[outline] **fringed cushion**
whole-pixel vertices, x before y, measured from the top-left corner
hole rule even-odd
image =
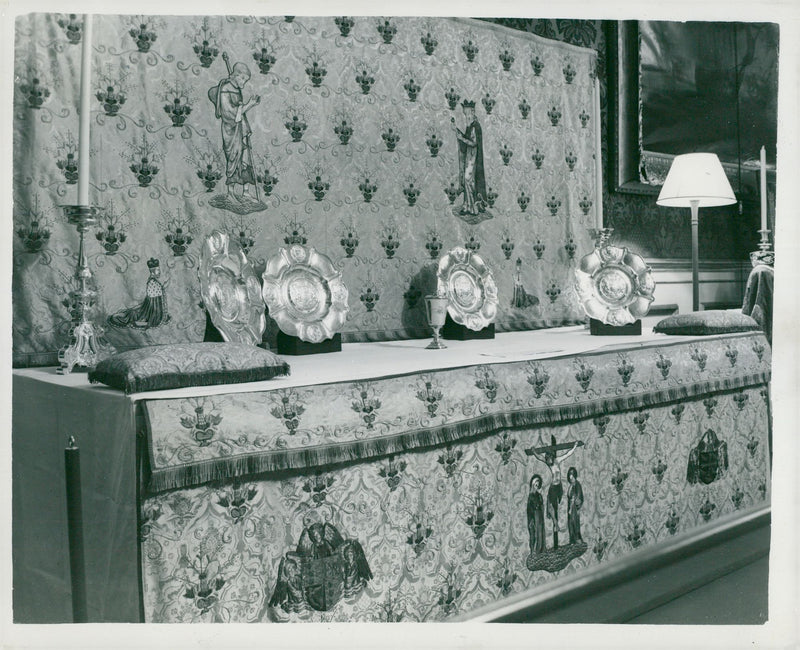
[[[754,319],[738,310],[731,310],[708,310],[670,316],[660,321],[654,328],[654,332],[675,335],[710,335],[751,331],[762,329]]]
[[[231,342],[204,342],[200,343],[174,344],[150,346],[117,354],[100,362],[88,375],[91,383],[102,383],[129,393],[188,387],[248,382],[266,380],[277,376],[290,374],[290,366],[282,359],[271,352],[251,345]]]

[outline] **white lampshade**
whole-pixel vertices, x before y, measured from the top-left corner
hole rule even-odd
[[[709,207],[726,205],[736,203],[736,198],[717,155],[712,153],[693,153],[675,156],[657,200],[658,205],[670,207],[691,207],[692,201],[697,201],[698,207]]]

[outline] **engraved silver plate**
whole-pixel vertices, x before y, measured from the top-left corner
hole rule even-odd
[[[448,311],[453,321],[475,331],[481,330],[492,322],[496,316],[498,300],[496,284],[491,273],[481,257],[462,247],[457,247],[448,252],[440,261],[438,269],[438,288],[440,293],[444,293],[448,299]]]
[[[646,265],[642,258],[624,247],[601,246],[582,258],[576,271],[576,290],[588,316],[607,324],[617,326],[629,324],[646,315],[653,300],[655,284],[650,267]]]
[[[202,247],[198,272],[201,296],[213,324],[219,331],[225,341],[240,342],[255,345],[260,343],[266,326],[266,321],[260,283],[250,263],[236,240],[230,238],[228,234],[215,230],[206,240]]]
[[[269,309],[269,313],[282,332],[308,342],[317,343],[333,337],[343,327],[348,310],[348,291],[341,278],[341,273],[336,271],[330,259],[312,248],[296,244],[286,248],[281,248],[277,254],[268,260],[262,279],[262,296]]]

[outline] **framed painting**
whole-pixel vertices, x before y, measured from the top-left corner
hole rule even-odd
[[[774,169],[777,134],[778,25],[769,23],[667,22],[662,21],[622,21],[609,23],[608,41],[609,114],[610,136],[609,162],[611,191],[654,194],[664,179],[675,155],[699,151],[713,152],[719,156],[737,193],[747,195],[757,187],[753,170],[757,168],[760,146],[766,146],[768,165]]]

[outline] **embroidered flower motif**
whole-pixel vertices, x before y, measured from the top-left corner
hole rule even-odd
[[[325,502],[328,494],[328,489],[332,486],[335,481],[331,475],[325,476],[318,474],[312,478],[306,480],[303,486],[303,491],[311,495],[311,499],[316,507],[318,507]]]
[[[390,491],[394,491],[399,485],[401,481],[401,475],[405,470],[407,466],[406,462],[401,460],[399,461],[395,460],[391,455],[388,459],[388,464],[379,469],[378,474],[385,479]]]
[[[615,472],[611,478],[611,482],[615,489],[616,489],[617,493],[621,493],[624,488],[625,482],[628,477],[628,473],[622,471],[619,467],[615,467]]]
[[[495,583],[499,590],[502,596],[508,596],[512,591],[512,587],[518,578],[517,574],[510,571],[508,564],[508,560],[505,560],[502,573]]]
[[[553,304],[557,300],[561,293],[561,290],[556,281],[557,280],[553,280],[549,283],[545,293]]]
[[[417,304],[419,300],[422,296],[422,291],[415,286],[416,285],[411,284],[408,289],[404,292],[403,297],[409,309],[413,309]]]
[[[513,156],[513,151],[508,148],[507,144],[503,143],[502,147],[499,150],[500,155],[504,165],[507,166]]]
[[[518,108],[521,114],[522,119],[525,120],[527,119],[531,109],[530,105],[525,98],[522,98],[518,105]]]
[[[389,20],[385,20],[381,23],[378,23],[376,28],[383,40],[385,44],[390,44],[397,31],[396,26],[392,24]]]
[[[705,370],[707,358],[707,354],[704,350],[699,347],[692,347],[690,354],[690,358],[696,362],[699,369],[701,371]]]
[[[476,377],[475,386],[483,391],[486,397],[490,403],[494,403],[497,396],[498,385],[495,380],[493,371],[489,368],[484,366],[480,366],[475,371]]]
[[[717,398],[710,397],[703,400],[703,403],[705,407],[708,417],[712,416],[716,407],[718,403]]]
[[[443,244],[439,238],[437,233],[431,232],[428,237],[425,247],[429,254],[430,258],[436,260],[443,246]]]
[[[553,106],[547,110],[547,115],[550,120],[552,126],[558,126],[560,120],[562,115],[561,111],[555,106]]]
[[[676,424],[680,423],[682,415],[685,409],[685,404],[679,403],[674,406],[671,410],[671,415],[675,418]]]
[[[468,62],[474,62],[475,58],[479,51],[479,47],[471,39],[462,45],[462,49]]]
[[[585,196],[579,201],[579,206],[584,215],[588,215],[589,211],[593,204],[592,200]]]
[[[748,442],[746,446],[749,454],[752,459],[755,456],[759,443],[755,437],[751,437]]]
[[[439,456],[437,461],[443,468],[447,477],[452,479],[458,467],[458,461],[463,457],[463,451],[459,450],[455,450],[450,447],[446,447],[444,453]]]
[[[235,525],[241,523],[249,512],[250,508],[249,501],[250,503],[258,492],[254,486],[244,486],[234,483],[226,493],[218,497],[217,503],[225,509]]]
[[[668,467],[663,460],[659,458],[657,463],[651,468],[651,470],[656,479],[659,484],[662,482],[664,475]]]
[[[407,80],[403,87],[406,91],[408,97],[410,102],[416,102],[421,86],[415,82],[413,77]]]
[[[354,400],[351,405],[352,410],[360,414],[365,424],[367,429],[373,429],[375,421],[377,417],[377,412],[382,405],[381,401],[376,397],[374,389],[369,388],[364,384],[356,385],[356,391],[353,396]]]
[[[545,154],[537,147],[532,154],[531,158],[534,163],[537,170],[541,169],[543,162],[545,158]]]
[[[355,78],[356,83],[360,86],[362,94],[369,94],[372,86],[375,82],[374,77],[365,67],[359,71]]]
[[[530,195],[526,194],[525,190],[521,188],[519,194],[517,198],[517,204],[519,205],[521,212],[525,212],[530,202]]]
[[[381,245],[386,255],[387,259],[393,259],[396,252],[400,245],[398,234],[396,228],[387,226],[384,230],[381,241]]]
[[[507,465],[512,455],[512,452],[518,442],[509,436],[507,432],[504,432],[500,440],[495,447],[496,452],[500,453],[502,462],[503,465]]]
[[[294,435],[298,430],[300,423],[300,416],[305,412],[305,407],[300,403],[298,394],[292,390],[288,390],[274,396],[272,400],[278,404],[272,408],[270,412],[274,417],[282,421],[287,430],[290,435]]]
[[[530,63],[533,70],[535,76],[540,76],[544,68],[545,64],[543,60],[537,55],[535,55],[530,59]]]
[[[391,152],[395,151],[395,147],[401,138],[400,134],[395,131],[392,127],[390,127],[380,135],[385,144],[388,151]]]
[[[537,259],[542,259],[543,254],[546,249],[546,245],[538,236],[532,247]]]
[[[440,147],[442,146],[443,142],[434,131],[429,132],[428,136],[425,142],[429,150],[431,157],[437,157],[439,152]],[[455,198],[454,196],[451,204]]]
[[[601,415],[593,418],[593,423],[596,427],[598,431],[598,435],[601,437],[605,436],[606,428],[610,421],[610,417],[606,415]]]
[[[730,363],[731,367],[733,367],[736,365],[738,354],[738,349],[733,347],[729,344],[727,344],[726,349],[725,355],[728,359]]]
[[[527,381],[533,387],[536,398],[540,398],[546,389],[550,377],[545,368],[540,363],[531,363],[529,366]]]
[[[731,496],[731,500],[736,510],[740,509],[744,498],[744,494],[742,490],[737,486],[736,490],[734,492]]]
[[[426,32],[420,39],[420,41],[424,48],[426,55],[432,55],[434,52],[438,44],[438,40],[433,36],[432,36],[430,32]]]
[[[499,53],[498,56],[504,71],[510,71],[512,65],[515,59],[514,54],[507,49],[505,49]]]
[[[743,410],[747,404],[749,399],[749,395],[743,392],[734,394],[733,399],[739,411]]]
[[[459,587],[454,571],[448,573],[445,579],[444,585],[440,588],[439,593],[438,604],[442,609],[445,615],[449,615],[456,611],[457,607],[457,601],[463,592]]]
[[[649,413],[645,411],[641,411],[634,416],[633,421],[639,431],[639,433],[643,435],[645,432],[646,424],[650,417]]]
[[[700,508],[699,512],[702,517],[704,521],[708,522],[716,508],[716,504],[712,503],[707,496],[706,500]]]
[[[628,541],[632,548],[637,548],[641,545],[646,534],[645,528],[637,522],[633,522],[633,527],[624,538]]]
[[[129,35],[135,40],[138,52],[145,53],[149,52],[152,45],[157,39],[157,35],[150,27],[147,23],[143,22],[129,30]]]
[[[434,530],[429,526],[425,525],[419,520],[415,520],[414,524],[411,529],[411,533],[407,538],[407,542],[412,548],[417,556],[421,555],[425,548],[428,540],[431,536]]]
[[[562,72],[564,76],[565,81],[568,85],[572,83],[576,75],[576,71],[573,65],[569,62],[562,68]]]
[[[419,390],[416,394],[417,399],[423,402],[428,413],[429,417],[435,417],[439,407],[439,402],[443,399],[443,395],[442,391],[435,387],[431,381],[428,380],[424,382],[424,389]]]
[[[479,488],[473,500],[471,512],[465,519],[466,524],[471,528],[476,539],[480,539],[488,526],[489,522],[493,519],[494,514],[485,504]]]
[[[461,98],[460,94],[456,91],[454,87],[450,87],[445,93],[445,97],[447,101],[449,109],[454,111],[458,103]]]
[[[552,216],[556,216],[560,207],[562,203],[561,200],[557,199],[555,196],[551,196],[551,198],[547,200],[546,204]]]
[[[490,115],[496,103],[495,99],[491,97],[487,92],[481,100],[483,106],[487,114]]]
[[[765,350],[765,346],[757,340],[753,340],[751,346],[753,351],[757,357],[760,363],[763,359],[763,354]]]
[[[592,378],[594,374],[594,370],[581,360],[575,360],[575,364],[578,366],[578,370],[575,375],[575,377],[584,392],[588,391]]]
[[[347,119],[342,119],[339,123],[335,124],[334,128],[334,132],[339,139],[342,145],[347,145],[353,133],[353,128],[348,123]]]
[[[506,260],[510,260],[515,246],[513,242],[507,234],[501,241],[500,247],[504,255]]]
[[[355,22],[352,17],[344,16],[339,17],[335,17],[334,21],[339,30],[341,35],[344,37],[348,37]]]
[[[32,220],[27,227],[20,227],[15,231],[21,241],[26,252],[31,253],[37,253],[44,249],[51,236],[51,231],[46,225],[37,220]]]
[[[593,548],[593,552],[597,558],[598,562],[602,560],[609,543],[600,535],[598,539]]]
[[[183,415],[180,419],[181,425],[185,428],[190,430],[193,437],[200,447],[205,447],[210,445],[212,439],[217,432],[216,427],[222,420],[222,416],[212,411],[209,413],[205,413],[205,405],[199,403],[194,409],[194,416]]]
[[[671,360],[659,352],[658,354],[659,358],[656,362],[656,366],[661,373],[663,379],[667,379],[669,375],[670,369],[672,365]]]
[[[45,101],[51,94],[49,89],[43,85],[38,77],[33,77],[30,82],[21,84],[20,89],[27,101],[30,108],[38,109],[41,108]]]
[[[677,513],[674,508],[671,509],[665,522],[665,526],[671,535],[673,535],[677,532],[679,525],[680,521],[680,517]]]
[[[586,128],[590,119],[590,114],[585,111],[587,110],[583,109],[579,115],[579,120],[581,124],[582,128]]]

